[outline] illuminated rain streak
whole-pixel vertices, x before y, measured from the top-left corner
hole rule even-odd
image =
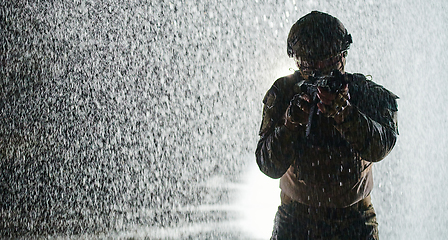
[[[400,96],[400,139],[390,157],[375,166],[375,185],[373,200],[378,214],[380,237],[390,239],[435,239],[439,236],[446,236],[446,217],[438,213],[448,211],[445,193],[430,190],[435,185],[446,182],[447,136],[447,115],[428,103],[446,103],[445,84],[446,43],[447,5],[442,0],[422,3],[389,3],[334,1],[285,1],[284,5],[271,1],[243,1],[223,3],[217,1],[175,2],[101,1],[80,1],[43,2],[1,1],[1,81],[0,103],[1,205],[0,232],[3,237],[15,234],[52,236],[71,235],[142,237],[244,239],[249,235],[256,238],[258,225],[269,230],[273,218],[266,206],[274,209],[279,202],[277,181],[268,179],[254,181],[254,153],[261,114],[261,98],[275,78],[287,74],[292,62],[286,56],[286,36],[293,22],[309,11],[319,9],[340,18],[355,38],[348,57],[347,70],[373,75],[374,79]],[[430,75],[433,87],[422,93],[419,87],[402,88],[402,83],[427,82]],[[428,121],[427,127],[415,127],[414,122]],[[267,212],[263,217],[253,217],[262,212]],[[234,226],[245,226],[240,231]]]
[[[67,2],[63,4],[33,3],[22,1],[15,6],[11,3],[2,6],[2,23],[8,31],[2,32],[7,41],[8,54],[1,55],[7,64],[2,69],[2,194],[2,235],[16,234],[47,235],[122,232],[138,226],[154,228],[173,228],[203,223],[217,223],[237,218],[237,213],[223,209],[196,211],[199,206],[228,204],[235,190],[211,187],[201,184],[218,174],[231,183],[239,180],[241,169],[245,164],[240,156],[250,151],[255,143],[255,118],[259,95],[245,96],[249,89],[243,85],[255,81],[245,77],[253,67],[248,67],[255,48],[245,45],[246,51],[235,52],[230,49],[242,44],[243,39],[234,37],[237,30],[225,28],[229,20],[220,14],[230,14],[229,9],[220,7],[214,13],[215,17],[205,14],[206,5],[156,3],[122,3],[114,2],[94,3],[86,1]],[[180,211],[185,206],[193,206],[191,211]]]

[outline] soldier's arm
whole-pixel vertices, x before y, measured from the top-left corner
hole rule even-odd
[[[378,85],[375,85],[370,87],[374,94],[369,96],[371,100],[370,111],[366,110],[370,106],[356,106],[352,105],[347,108],[349,112],[347,119],[343,122],[334,126],[360,155],[364,160],[374,162],[380,161],[389,154],[396,142],[398,133],[397,120],[397,109],[396,96],[385,89]]]
[[[295,150],[293,146],[294,145],[295,133],[287,128],[284,124],[284,112],[287,110],[278,87],[274,84],[272,88],[267,93],[263,101],[264,105],[263,110],[263,117],[260,132],[260,137],[255,154],[258,166],[263,173],[272,178],[280,178],[287,170],[293,161],[295,156]]]

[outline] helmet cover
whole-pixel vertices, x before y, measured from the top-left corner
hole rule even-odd
[[[308,60],[323,60],[334,56],[348,49],[352,41],[351,35],[347,31],[341,22],[336,18],[328,14],[316,11],[312,11],[312,12],[302,17],[292,26],[287,39],[287,52],[289,57],[295,57]]]

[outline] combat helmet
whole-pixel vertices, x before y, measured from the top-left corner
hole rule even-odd
[[[287,41],[287,52],[289,57],[293,57],[315,61],[319,61],[333,57],[347,50],[352,42],[352,38],[343,25],[337,18],[325,13],[317,11],[312,11],[312,12],[302,17],[291,27]]]

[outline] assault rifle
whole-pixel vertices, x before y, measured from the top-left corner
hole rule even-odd
[[[313,121],[313,117],[317,114],[318,110],[317,103],[320,101],[317,95],[318,91],[318,86],[326,90],[331,93],[337,93],[343,90],[345,86],[348,82],[345,75],[343,75],[339,70],[333,70],[330,75],[324,75],[317,73],[310,77],[306,80],[301,81],[294,86],[294,90],[296,93],[300,93],[304,92],[311,97],[311,106],[308,118],[308,122],[306,128],[306,137],[309,138],[312,127]]]

